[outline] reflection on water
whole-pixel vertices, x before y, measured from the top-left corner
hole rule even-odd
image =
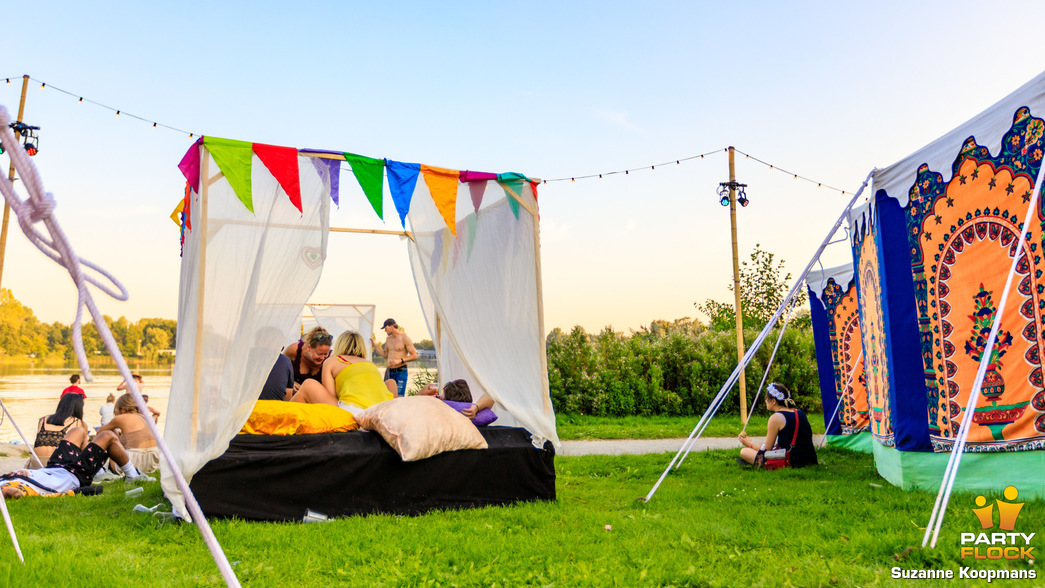
[[[78,371],[77,366],[51,367],[37,367],[0,365],[0,397],[10,416],[3,414],[0,424],[0,442],[12,442],[20,439],[9,417],[15,420],[31,445],[34,440],[39,418],[54,412],[63,389],[69,386],[69,377]],[[84,420],[88,426],[100,426],[100,415],[99,410],[110,392],[117,397],[122,393],[115,389],[123,379],[115,367],[92,367],[94,382],[79,382],[87,396],[84,409]],[[149,405],[161,412],[159,426],[162,433],[165,421],[171,378],[172,366],[145,367],[132,367],[132,372],[143,376],[143,392],[150,396]]]

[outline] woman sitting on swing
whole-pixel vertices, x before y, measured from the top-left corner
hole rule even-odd
[[[762,458],[767,448],[790,450],[790,467],[801,467],[818,464],[817,457],[812,438],[812,430],[805,414],[797,409],[791,393],[784,385],[775,382],[768,385],[765,400],[766,408],[773,413],[768,420],[765,443],[760,447],[743,432],[737,438],[745,446],[740,453],[739,463],[755,464],[757,459]]]

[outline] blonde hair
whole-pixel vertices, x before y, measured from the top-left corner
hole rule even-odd
[[[114,413],[121,414],[131,412],[139,412],[133,396],[126,392],[117,399],[114,408]]]
[[[366,347],[364,338],[358,332],[352,331],[345,331],[339,335],[334,346],[334,355],[343,355],[354,356],[366,359]]]
[[[106,403],[110,403],[115,401],[115,397],[113,393],[109,393],[106,399]]]

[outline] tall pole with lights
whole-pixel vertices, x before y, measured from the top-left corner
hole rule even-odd
[[[733,286],[735,297],[735,317],[738,364],[742,362],[745,353],[742,320],[741,289],[737,237],[736,204],[746,207],[749,201],[746,196],[746,184],[736,183],[735,171],[734,147],[730,146],[728,150],[729,158],[729,182],[720,183],[720,203],[724,206],[729,206],[730,212],[733,273]],[[747,421],[746,390],[745,374],[743,369],[739,375],[740,410],[742,423]]]
[[[9,222],[10,207],[5,200],[2,222],[0,226],[0,284],[2,284],[2,280]],[[24,115],[24,110],[29,80],[29,76],[24,74],[20,102],[16,124],[20,124]],[[15,168],[12,158],[9,170],[9,182],[14,182],[15,174]]]

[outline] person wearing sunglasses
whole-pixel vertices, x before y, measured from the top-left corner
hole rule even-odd
[[[317,326],[309,331],[302,339],[288,346],[282,353],[292,360],[294,368],[294,387],[295,393],[304,381],[311,379],[321,383],[321,369],[323,362],[329,354],[334,337],[321,327]]]

